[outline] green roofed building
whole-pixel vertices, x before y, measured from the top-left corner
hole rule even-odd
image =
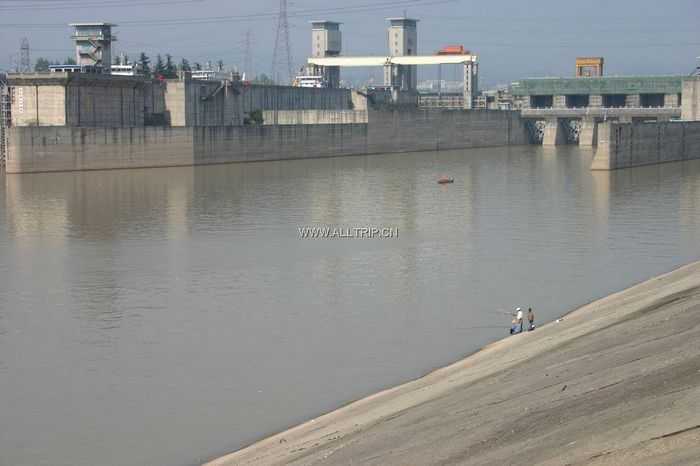
[[[627,77],[546,78],[525,79],[512,83],[511,88],[517,106],[524,109],[533,108],[582,108],[593,107],[616,108],[646,108],[681,107],[681,96],[684,76],[632,76]]]

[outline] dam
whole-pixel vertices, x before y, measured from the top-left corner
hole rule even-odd
[[[11,78],[13,93],[13,125],[7,129],[6,172],[10,173],[174,166],[411,151],[453,149],[524,144],[528,142],[525,126],[518,112],[423,109],[412,107],[375,109],[366,97],[345,89],[323,89],[246,85],[235,81],[200,82],[183,73],[181,79],[158,83],[138,79],[54,73],[50,75],[20,75]],[[262,116],[262,121],[253,123],[250,117],[256,113]]]
[[[681,94],[670,93],[662,100],[670,106],[652,107],[536,107],[547,98],[526,92],[541,92],[542,84],[523,81],[523,100],[536,105],[518,110],[496,110],[421,108],[414,104],[386,105],[386,94],[366,95],[347,89],[322,89],[249,85],[234,80],[199,81],[182,72],[180,78],[162,82],[133,78],[59,73],[9,76],[12,119],[3,128],[3,151],[6,173],[12,173],[176,166],[221,163],[503,146],[536,143],[551,145],[578,142],[596,148],[600,137],[603,152],[608,149],[610,125],[646,128],[646,134],[678,128],[684,142],[670,155],[635,155],[623,163],[600,162],[611,159],[602,152],[593,169],[611,169],[699,157],[697,143],[698,125],[686,123],[699,119],[699,78],[646,80],[599,83],[585,80],[586,87],[605,86],[610,89],[644,87],[655,91],[662,84],[669,92],[681,89]],[[662,153],[673,137],[657,139],[653,145]],[[636,139],[642,130],[619,133],[620,137]],[[553,82],[547,85],[571,89],[571,84]],[[572,96],[554,98],[554,102],[573,102]],[[628,143],[618,141],[615,148]],[[578,80],[574,92],[580,92]]]

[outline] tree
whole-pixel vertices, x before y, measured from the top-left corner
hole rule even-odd
[[[217,71],[221,71],[220,72],[224,70],[224,64],[223,60],[219,60],[217,63]]]
[[[41,57],[37,59],[34,69],[35,72],[48,72],[50,64],[51,64],[49,60],[43,57]]]
[[[147,77],[151,77],[150,59],[149,58],[144,52],[141,52],[138,64],[143,74]]]
[[[274,84],[274,81],[264,73],[260,73],[262,74],[256,76],[252,81],[253,83],[266,85],[270,85]]]
[[[198,62],[195,62],[194,65],[194,70],[199,71],[203,70],[202,69],[202,65]]]
[[[67,57],[64,62],[64,64],[69,65],[76,65],[77,63],[75,59],[76,58],[71,57]]]
[[[177,71],[175,65],[173,64],[172,57],[170,54],[166,54],[166,62],[165,62],[163,75],[165,78],[172,79],[177,78]]]
[[[244,125],[261,125],[264,123],[264,119],[263,114],[261,110],[253,110],[247,114],[247,115],[244,119]]]
[[[188,60],[185,58],[183,58],[179,66],[180,71],[186,72],[188,71],[192,71],[191,67]]]
[[[165,65],[163,61],[162,57],[159,53],[157,56],[156,63],[154,68],[153,73],[156,78],[164,77],[165,69]]]

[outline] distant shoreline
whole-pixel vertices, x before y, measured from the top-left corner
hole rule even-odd
[[[507,337],[490,344],[462,360],[401,385],[376,393],[206,464],[206,466],[304,464],[435,464],[469,459],[469,464],[559,464],[564,455],[571,464],[633,464],[640,458],[673,458],[675,464],[684,464],[683,457],[700,458],[700,412],[691,408],[700,402],[700,345],[695,343],[700,335],[700,262],[695,262],[585,305],[532,332]]]

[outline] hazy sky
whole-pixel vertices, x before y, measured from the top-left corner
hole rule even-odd
[[[480,56],[482,86],[508,82],[530,76],[572,76],[575,56],[600,55],[605,57],[607,75],[654,74],[687,74],[693,69],[700,54],[700,0],[587,0],[583,2],[544,0],[534,2],[521,0],[453,1],[427,0],[402,1],[398,0],[289,0],[290,34],[293,61],[299,68],[310,51],[310,19],[329,19],[343,22],[343,54],[385,54],[387,48],[385,43],[386,17],[407,14],[419,19],[419,53],[430,54],[446,44],[463,44]],[[0,68],[11,67],[11,55],[18,52],[22,36],[29,38],[33,62],[39,55],[59,60],[72,54],[68,21],[108,21],[118,23],[116,51],[125,51],[133,58],[143,50],[153,59],[157,53],[170,53],[179,61],[184,55],[192,62],[222,59],[229,66],[242,65],[244,36],[247,29],[252,31],[254,71],[269,74],[277,20],[272,18],[279,6],[279,0],[0,0]],[[420,71],[420,78],[433,78],[436,70],[428,68]],[[343,74],[355,78],[371,70]],[[197,24],[185,24],[188,19],[196,20]],[[452,78],[451,72],[445,72],[443,77]],[[373,74],[379,78],[379,69]]]

